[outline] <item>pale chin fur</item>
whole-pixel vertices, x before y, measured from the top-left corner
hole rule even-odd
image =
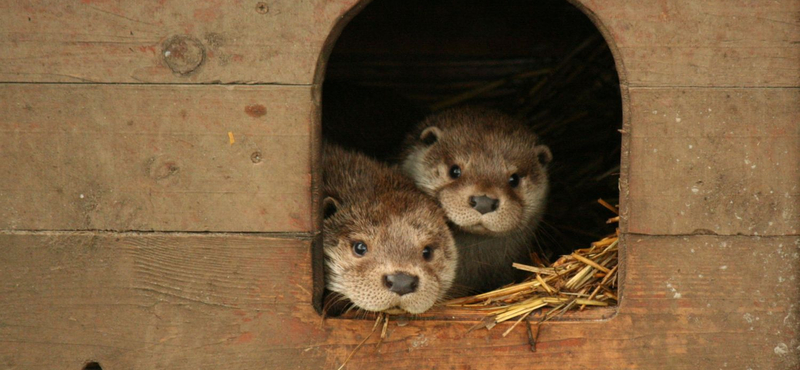
[[[370,302],[362,301],[353,297],[347,297],[357,306],[367,311],[378,312],[384,312],[396,314],[402,313],[419,314],[424,312],[431,308],[436,303],[436,299],[427,299],[425,292],[417,292],[408,294],[403,296],[399,296],[393,293],[385,293],[387,298],[386,303],[377,305]],[[343,294],[342,292],[337,292]]]
[[[491,230],[484,224],[479,222],[479,223],[468,225],[455,225],[462,231],[474,234],[489,236],[501,236],[512,232],[515,230],[499,231]]]
[[[401,296],[386,290],[380,284],[378,276],[382,276],[384,272],[377,272],[367,281],[360,279],[349,279],[349,283],[342,277],[348,274],[329,260],[328,267],[331,273],[327,283],[327,289],[339,293],[350,300],[356,306],[367,311],[392,313],[397,314],[401,313],[420,314],[431,308],[436,302],[442,286],[428,278],[422,280],[418,291]],[[368,297],[362,297],[358,294],[350,294],[346,292],[369,292]],[[390,265],[385,272],[399,270]],[[422,276],[421,271],[410,271],[418,276]]]

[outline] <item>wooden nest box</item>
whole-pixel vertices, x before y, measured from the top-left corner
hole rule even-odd
[[[373,326],[372,320],[322,319],[315,307],[321,295],[321,259],[314,247],[320,238],[318,202],[321,87],[328,57],[341,30],[367,3],[354,0],[123,1],[119,0],[46,1],[5,1],[0,17],[0,353],[0,369],[336,369]],[[800,364],[800,24],[800,1],[570,1],[596,25],[614,54],[622,95],[620,305],[610,315],[580,314],[540,326],[536,352],[531,352],[525,331],[472,331],[475,317],[439,317],[392,325],[378,348],[369,340],[346,365],[352,369],[440,368],[445,369],[717,369],[796,369]]]

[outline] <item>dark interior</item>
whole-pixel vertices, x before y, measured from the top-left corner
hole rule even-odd
[[[465,104],[490,106],[523,118],[552,150],[554,159],[550,169],[552,189],[544,221],[538,232],[538,250],[550,251],[546,257],[550,259],[584,246],[614,231],[604,221],[612,215],[596,202],[598,197],[617,205],[620,156],[622,110],[618,77],[610,50],[597,29],[582,12],[564,0],[507,0],[502,2],[486,0],[375,0],[365,7],[345,28],[336,43],[327,66],[323,96],[323,131],[326,136],[383,160],[393,160],[407,129],[431,111]]]

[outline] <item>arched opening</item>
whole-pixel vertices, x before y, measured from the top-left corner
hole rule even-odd
[[[83,368],[85,370],[102,370],[102,368],[98,362],[90,361],[92,362],[88,362]]]
[[[443,1],[410,0],[406,1],[374,0],[357,13],[342,31],[333,48],[324,71],[322,133],[327,137],[386,161],[395,161],[404,136],[414,124],[428,114],[452,107],[474,105],[491,107],[523,119],[552,150],[553,160],[549,168],[551,189],[544,218],[539,227],[534,247],[551,260],[584,247],[614,230],[605,221],[612,216],[596,202],[598,198],[618,205],[623,113],[619,74],[611,50],[598,29],[582,10],[563,0],[515,0],[499,3],[485,0]]]

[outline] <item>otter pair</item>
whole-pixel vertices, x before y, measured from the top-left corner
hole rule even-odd
[[[422,313],[444,297],[488,290],[513,281],[516,276],[511,263],[530,261],[529,245],[544,207],[548,185],[546,167],[552,157],[548,147],[537,144],[537,136],[520,121],[495,111],[472,108],[460,108],[429,116],[407,137],[399,166],[406,177],[397,170],[366,157],[328,144],[323,152],[324,236],[327,288],[347,298],[360,308],[371,311],[401,310],[412,313]]]

